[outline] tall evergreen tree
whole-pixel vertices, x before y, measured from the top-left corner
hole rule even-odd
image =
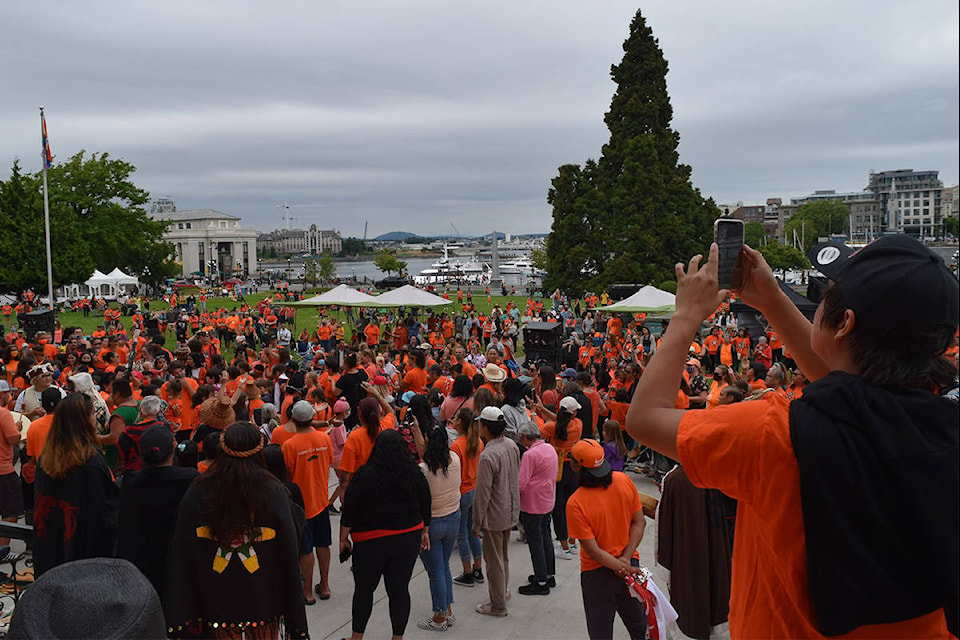
[[[547,199],[553,206],[554,221],[547,244],[548,274],[546,285],[579,294],[586,288],[601,289],[615,282],[656,283],[672,278],[674,264],[708,248],[712,232],[712,221],[720,215],[712,200],[705,200],[690,182],[691,168],[678,161],[679,134],[671,128],[672,111],[666,86],[667,61],[639,10],[632,21],[621,64],[611,66],[611,77],[618,86],[604,119],[611,134],[591,172],[571,164],[562,166]],[[583,197],[584,185],[568,178],[578,172],[588,175],[591,197]],[[575,250],[587,238],[591,246]]]

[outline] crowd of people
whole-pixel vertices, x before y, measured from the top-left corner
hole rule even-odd
[[[835,551],[812,526],[785,541],[766,531],[784,481],[797,486],[783,495],[798,501],[800,481],[826,501],[821,470],[806,472],[813,440],[781,429],[778,445],[801,461],[800,479],[779,469],[748,473],[747,459],[764,464],[764,436],[725,438],[747,424],[807,420],[809,391],[839,360],[853,377],[874,371],[869,361],[811,356],[809,327],[768,300],[771,273],[758,255],[746,250],[756,275],[739,294],[772,322],[762,335],[737,326],[724,291],[716,295],[714,257],[701,270],[678,271],[677,311],[670,323],[596,310],[606,295],[571,301],[559,292],[483,313],[461,294],[454,313],[374,310],[346,318],[321,311],[316,327],[300,328],[282,293],[231,309],[208,309],[191,299],[168,310],[109,317],[91,336],[73,327],[32,336],[11,329],[0,355],[7,373],[0,386],[0,517],[34,525],[30,546],[36,580],[60,565],[87,558],[116,557],[132,562],[157,590],[170,637],[308,637],[306,608],[352,587],[352,638],[364,637],[381,578],[388,594],[392,636],[403,637],[412,610],[408,586],[418,558],[429,577],[431,609],[417,612],[417,627],[444,632],[456,625],[455,590],[484,585],[487,593],[472,613],[506,617],[512,586],[522,596],[550,597],[559,560],[579,560],[586,627],[591,638],[610,638],[617,613],[633,638],[645,638],[649,616],[624,579],[638,571],[637,547],[645,530],[643,498],[626,472],[645,473],[664,486],[663,502],[681,510],[671,487],[719,489],[707,501],[730,533],[716,551],[734,571],[727,575],[731,629],[738,637],[831,635],[890,621],[868,613],[833,611],[815,584],[807,597],[805,575],[821,575]],[[941,400],[929,391],[956,392],[957,327],[955,303],[950,331],[927,342],[912,332],[912,348],[924,348],[938,376],[925,379],[923,401]],[[522,323],[552,319],[562,324],[565,345],[553,363],[517,357]],[[910,635],[945,630],[939,582],[905,609]],[[719,614],[700,598],[676,597],[681,627],[702,638]],[[514,531],[527,543],[534,574],[511,579],[509,542]],[[352,563],[353,586],[330,581],[332,554]],[[814,329],[814,352],[836,354],[842,337]],[[792,544],[789,585],[775,575],[780,545]],[[673,529],[663,538],[673,561],[687,552]],[[757,575],[763,577],[762,614],[753,610]],[[816,508],[805,503],[792,522],[809,523]],[[852,328],[842,306],[826,322]],[[957,534],[955,529],[938,529],[937,548]],[[449,567],[456,547],[461,566]],[[11,550],[0,564],[17,560]]]

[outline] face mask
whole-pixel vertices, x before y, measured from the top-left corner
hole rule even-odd
[[[722,375],[714,374],[713,379],[716,381],[721,381],[722,379]]]

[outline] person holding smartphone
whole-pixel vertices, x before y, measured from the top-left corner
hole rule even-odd
[[[738,296],[765,315],[811,382],[794,402],[771,392],[759,399],[702,412],[674,410],[677,380],[693,333],[729,294],[717,281],[718,247],[713,245],[705,265],[699,255],[676,267],[678,287],[671,327],[640,381],[627,416],[627,429],[635,439],[681,462],[694,486],[718,489],[738,502],[730,607],[730,629],[732,637],[941,637],[958,634],[958,503],[958,405],[936,394],[954,375],[943,355],[957,329],[960,304],[957,280],[934,252],[907,236],[885,236],[855,253],[831,242],[815,246],[810,255],[813,265],[834,282],[825,292],[811,324],[779,288],[772,271],[759,252],[743,247]],[[911,313],[890,313],[891,300]]]

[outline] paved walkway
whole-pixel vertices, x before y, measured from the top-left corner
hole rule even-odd
[[[557,586],[549,596],[524,596],[517,594],[517,587],[525,583],[532,570],[527,545],[518,541],[518,534],[514,533],[510,549],[510,589],[513,595],[508,604],[509,615],[503,619],[476,614],[473,609],[476,604],[488,601],[486,584],[470,588],[454,585],[456,624],[445,632],[420,630],[416,625],[417,620],[431,616],[431,606],[428,578],[421,562],[417,562],[410,585],[412,608],[405,638],[418,639],[450,637],[481,640],[491,638],[533,640],[537,639],[586,638],[587,634],[584,620],[579,579],[579,560],[557,560]],[[334,552],[331,570],[332,599],[307,607],[310,635],[316,640],[346,638],[350,637],[351,607],[353,581],[348,569],[349,563],[340,565]],[[374,610],[366,632],[367,638],[389,638],[390,632],[387,598],[382,583],[376,592]],[[642,564],[654,570],[656,581],[664,593],[668,594],[665,569],[654,568],[655,522],[647,517],[647,526],[639,549]],[[628,472],[640,491],[659,498],[659,491],[650,479]],[[615,624],[615,638],[628,638],[626,630],[618,620]],[[450,566],[455,576],[459,572],[459,557],[455,549]],[[674,624],[668,632],[670,638],[684,638]],[[333,516],[334,539],[338,538],[338,516]],[[726,624],[716,629],[717,637],[726,637]]]

